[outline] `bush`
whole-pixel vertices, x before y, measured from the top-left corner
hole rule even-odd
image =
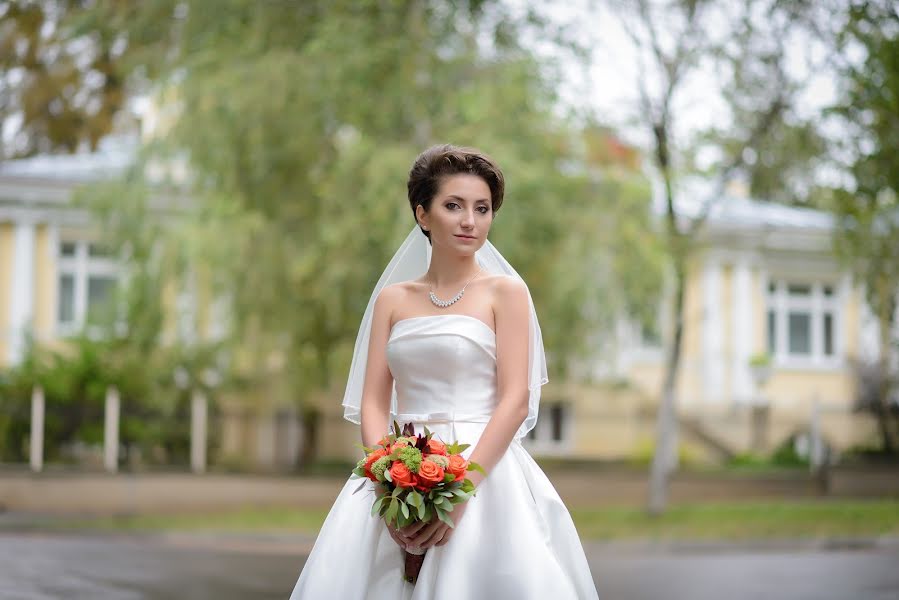
[[[808,456],[803,456],[797,451],[798,439],[798,434],[791,436],[774,451],[771,456],[771,463],[776,466],[787,467],[806,467],[810,464]]]
[[[631,465],[642,467],[647,467],[651,464],[655,451],[655,441],[650,439],[644,439],[637,447],[631,455],[628,461]],[[691,466],[695,465],[699,462],[694,452],[683,443],[678,444],[678,458],[680,466]]]
[[[127,340],[115,339],[94,340],[83,336],[70,339],[64,351],[50,351],[32,346],[19,366],[0,374],[0,460],[10,462],[28,461],[27,439],[30,434],[31,393],[37,384],[43,387],[45,399],[45,462],[79,462],[83,448],[103,448],[105,397],[110,385],[118,388],[120,399],[119,444],[127,450],[120,458],[130,457],[130,464],[146,462],[153,464],[188,464],[190,448],[190,391],[175,387],[172,376],[174,359],[184,362],[184,356],[156,354],[148,356],[129,347]],[[211,447],[216,445],[216,406],[207,390],[210,399],[208,432]]]

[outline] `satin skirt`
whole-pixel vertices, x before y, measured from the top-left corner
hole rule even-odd
[[[447,544],[429,548],[416,584],[403,581],[403,551],[391,538],[382,519],[371,516],[375,485],[367,479],[349,479],[339,494],[324,523],[292,593],[291,600],[523,600],[596,600],[598,596],[585,554],[570,514],[549,480],[518,440],[512,442],[489,476],[483,480]],[[463,454],[468,457],[486,424],[454,422],[427,424],[436,436],[447,442],[472,443]]]

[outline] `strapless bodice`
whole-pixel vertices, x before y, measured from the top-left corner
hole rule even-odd
[[[396,322],[389,335],[386,351],[388,365],[394,378],[396,399],[395,414],[405,421],[423,422],[488,420],[496,404],[496,336],[492,329],[484,322],[474,317],[460,314],[445,314],[406,318]]]

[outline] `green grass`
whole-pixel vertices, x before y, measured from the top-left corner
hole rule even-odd
[[[572,510],[572,516],[583,539],[602,540],[640,539],[661,540],[737,540],[787,538],[808,538],[886,535],[899,535],[899,500],[853,501],[807,501],[794,502],[673,505],[662,517],[652,518],[640,508],[609,507]],[[171,515],[122,517],[62,521],[53,526],[67,529],[103,531],[194,531],[292,533],[315,535],[328,512],[324,509],[245,508],[237,511]]]
[[[873,501],[816,501],[679,505],[673,506],[661,517],[655,518],[640,510],[629,508],[580,509],[572,511],[572,516],[582,537],[589,539],[714,540],[841,537],[883,535],[899,535],[899,500],[877,500]]]

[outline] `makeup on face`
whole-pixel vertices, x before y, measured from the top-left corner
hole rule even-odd
[[[479,177],[465,174],[448,177],[441,187],[431,211],[432,231],[436,226],[450,234],[461,244],[468,245],[476,242],[487,234],[493,218],[489,186]]]

